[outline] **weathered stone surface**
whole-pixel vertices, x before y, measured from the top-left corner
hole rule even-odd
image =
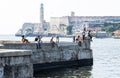
[[[29,78],[33,77],[33,64],[42,63],[49,63],[54,62],[67,61],[74,60],[87,59],[91,59],[93,58],[92,54],[92,50],[90,48],[90,40],[87,40],[82,42],[82,46],[78,46],[78,44],[77,42],[73,43],[74,42],[68,43],[56,43],[54,48],[51,45],[51,43],[42,43],[40,49],[36,49],[36,44],[34,43],[26,43],[28,44],[20,43],[9,42],[5,43],[4,41],[3,45],[5,46],[1,46],[0,53],[0,67],[1,71],[3,69],[4,74],[4,78]],[[6,51],[3,49],[14,49],[14,50],[10,50]],[[16,48],[18,50],[15,50]],[[29,51],[26,51],[27,50]],[[2,73],[1,74],[2,76]]]
[[[74,58],[81,59],[85,59],[85,58],[87,59],[92,58],[92,52],[90,48],[90,40],[86,40],[82,42],[82,46],[80,47],[77,42],[63,43],[57,43],[56,42],[55,47],[52,48],[51,44],[49,43],[42,43],[41,45],[41,49],[36,49],[36,47],[35,43],[26,43],[28,44],[18,43],[15,44],[11,43],[4,43],[4,46],[1,47],[4,48],[10,49],[8,48],[17,49],[32,50],[31,62],[34,64],[39,63],[54,62],[59,61],[57,62],[62,61],[68,61]]]
[[[0,65],[0,78],[3,78],[4,76],[4,69],[2,65]]]
[[[0,73],[0,78],[32,78],[33,76],[33,64],[31,62],[31,53],[32,55],[31,51],[23,50],[10,50],[6,49],[8,50],[2,49],[0,49],[0,69],[2,73]]]
[[[27,50],[17,50],[13,49],[15,50],[11,49],[0,49],[0,57],[4,57],[17,56],[30,55],[32,54],[32,52]]]
[[[88,50],[84,50],[86,51],[79,52],[78,55],[78,59],[88,59],[93,58],[92,55],[92,51]]]

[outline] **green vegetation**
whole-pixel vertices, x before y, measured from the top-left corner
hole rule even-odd
[[[120,29],[120,23],[105,23],[101,25],[95,25],[92,27],[102,27],[102,30],[110,33],[114,32],[116,30]]]
[[[104,23],[104,24],[102,28],[104,31],[109,32],[110,32],[110,33],[115,31],[116,30],[120,29],[120,23]]]

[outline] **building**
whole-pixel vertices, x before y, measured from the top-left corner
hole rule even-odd
[[[51,17],[50,20],[50,22],[46,22],[44,19],[44,6],[42,3],[40,6],[40,22],[38,23],[24,23],[21,30],[20,28],[19,30],[16,34],[16,36],[27,35],[27,36],[38,35],[44,35],[48,36],[50,34],[65,36],[68,35],[74,35],[78,34],[83,31],[84,28],[93,27],[95,26],[93,25],[97,25],[101,26],[105,23],[112,23],[116,22],[114,23],[118,22],[116,23],[120,22],[120,16],[75,16],[75,12],[72,11],[70,16],[55,17]]]
[[[56,17],[51,17],[50,22],[50,28],[49,32],[53,33],[57,33],[63,35],[68,35],[70,32],[66,29],[69,27],[73,28],[71,30],[71,34],[76,34],[78,32],[82,32],[84,28],[85,28],[89,27],[89,23],[86,21],[81,21],[80,17],[76,16],[73,16],[76,14],[73,12],[71,12],[71,16]]]
[[[117,30],[113,32],[114,34],[114,38],[119,39],[120,39],[120,30]]]
[[[50,24],[50,28],[49,32],[53,33],[57,33],[64,34],[62,33],[63,31],[61,30],[61,26],[66,29],[63,29],[67,31],[66,32],[64,35],[69,35],[67,34],[73,35],[80,34],[83,30],[84,28],[88,28],[88,29],[92,28],[93,31],[94,29],[101,32],[100,33],[99,35],[101,36],[101,34],[107,37],[108,35],[105,34],[107,33],[99,30],[101,30],[100,28],[96,29],[94,27],[95,25],[100,26],[101,26],[105,23],[114,23],[118,22],[116,23],[120,22],[120,16],[75,16],[75,14],[72,10],[71,15],[71,16],[54,17],[51,17]],[[71,30],[68,30],[68,28],[71,28]]]
[[[64,35],[64,37],[67,33],[67,30],[66,30],[69,25],[69,22],[68,17],[51,17],[50,22],[50,26],[49,33],[57,34],[60,35]]]
[[[17,33],[14,35],[19,36],[23,35],[28,36],[33,36],[42,35],[46,35],[46,31],[48,31],[49,26],[49,22],[46,22],[44,19],[44,7],[42,3],[40,6],[40,23],[24,23],[21,30],[20,28]]]

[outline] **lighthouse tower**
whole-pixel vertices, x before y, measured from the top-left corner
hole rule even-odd
[[[43,30],[44,28],[44,12],[43,3],[41,3],[40,12],[40,23]]]

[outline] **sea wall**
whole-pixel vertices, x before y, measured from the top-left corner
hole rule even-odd
[[[52,48],[51,43],[42,43],[41,45],[41,49],[36,49],[36,44],[34,43],[26,43],[28,44],[22,43],[18,43],[10,42],[4,43],[6,42],[0,42],[4,45],[0,47],[6,49],[14,49],[27,50],[31,50],[32,52],[31,61],[33,64],[42,63],[49,63],[54,62],[67,61],[74,60],[87,59],[91,59],[93,58],[92,53],[92,51],[90,47],[90,40],[86,39],[88,40],[86,40],[82,42],[82,46],[78,46],[78,43],[77,42],[61,43],[63,42],[59,43],[56,43],[54,48],[53,46]]]
[[[31,56],[32,52],[31,51],[21,50],[17,50],[13,49],[15,50],[11,49],[13,50],[9,49],[0,49],[0,78],[32,78],[33,76],[33,64],[31,62]]]

